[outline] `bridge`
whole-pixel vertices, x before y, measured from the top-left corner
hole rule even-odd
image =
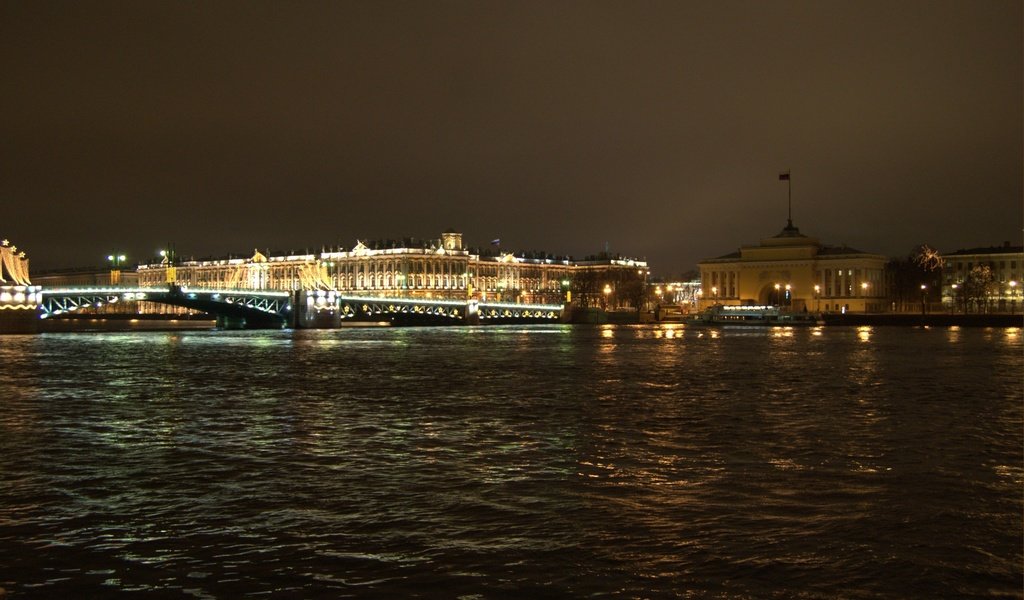
[[[497,303],[421,298],[394,298],[345,295],[329,290],[272,290],[192,288],[172,284],[165,287],[81,286],[61,288],[42,288],[36,293],[40,318],[48,318],[123,302],[147,301],[189,308],[215,316],[221,328],[338,328],[344,321],[385,322],[396,325],[461,325],[559,322],[563,313],[563,305]]]

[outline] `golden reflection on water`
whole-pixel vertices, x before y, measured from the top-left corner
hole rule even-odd
[[[873,331],[872,327],[868,326],[862,326],[857,328],[858,333],[858,337],[861,341],[865,342],[869,342]]]
[[[1014,327],[1010,327],[1005,330],[1006,338],[1010,340],[1016,340],[1020,335],[1020,328]]]

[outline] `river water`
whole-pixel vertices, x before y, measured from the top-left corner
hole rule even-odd
[[[0,584],[11,598],[92,597],[187,598],[507,598],[511,597],[714,598],[1021,598],[1024,488],[1024,356],[1021,329],[833,328],[785,330],[698,330],[675,326],[512,326],[479,328],[388,328],[317,331],[63,333],[0,338]]]

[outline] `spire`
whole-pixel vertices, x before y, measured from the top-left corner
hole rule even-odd
[[[788,204],[787,227],[782,231],[797,230],[793,227],[792,220],[792,197],[791,174],[790,169],[785,172],[779,174],[779,181],[787,181],[788,193]]]

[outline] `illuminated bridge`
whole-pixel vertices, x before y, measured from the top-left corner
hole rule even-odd
[[[165,287],[78,286],[63,288],[43,288],[36,293],[40,318],[45,318],[98,308],[107,304],[142,301],[161,303],[197,310],[215,316],[219,326],[229,328],[336,328],[346,321],[385,322],[397,325],[460,325],[559,322],[563,312],[563,305],[495,303],[436,299],[369,297],[343,295],[335,291],[306,291],[190,288],[171,284]]]

